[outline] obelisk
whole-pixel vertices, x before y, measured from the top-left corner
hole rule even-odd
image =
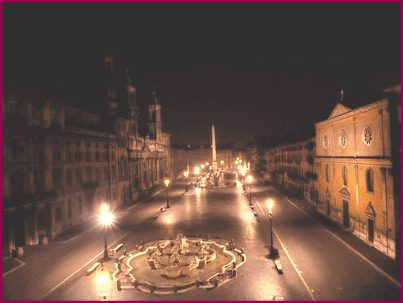
[[[217,171],[217,167],[216,152],[216,147],[215,132],[215,128],[213,123],[212,126],[212,158],[212,165],[213,171]]]

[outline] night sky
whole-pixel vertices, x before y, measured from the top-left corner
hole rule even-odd
[[[205,144],[210,141],[210,122],[215,121],[218,142],[251,142],[256,134],[283,135],[313,128],[311,124],[327,117],[337,101],[341,87],[345,92],[345,104],[354,107],[374,101],[374,96],[384,88],[400,82],[400,4],[260,4],[37,4],[9,4],[3,4],[3,77],[5,86],[34,94],[49,95],[68,104],[96,112],[103,105],[98,95],[100,90],[97,75],[106,43],[110,44],[117,57],[129,66],[131,75],[138,90],[138,102],[143,106],[142,118],[146,116],[145,107],[151,100],[151,87],[156,86],[163,112],[163,128],[171,134],[173,143]]]

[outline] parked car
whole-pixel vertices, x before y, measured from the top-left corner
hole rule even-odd
[[[203,181],[200,181],[198,186],[202,188],[206,188],[207,186],[207,182],[205,180],[201,180]]]

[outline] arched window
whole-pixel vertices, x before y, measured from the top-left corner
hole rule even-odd
[[[329,182],[329,166],[327,163],[325,166],[325,173],[326,181]]]
[[[11,189],[10,191],[12,196],[15,196],[20,195],[24,193],[23,182],[21,179],[22,172],[16,171],[15,171],[11,173],[10,178],[10,185]]]
[[[346,186],[347,186],[348,183],[348,179],[347,170],[346,166],[343,166],[342,171],[342,175],[343,185]]]
[[[367,191],[370,192],[374,192],[374,174],[372,169],[370,168],[369,167],[366,171],[366,181]]]

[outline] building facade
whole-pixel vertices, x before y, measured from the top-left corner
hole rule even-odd
[[[317,201],[317,196],[316,185],[317,177],[314,163],[315,147],[315,138],[310,138],[310,139],[294,143],[281,145],[276,147],[270,148],[265,151],[265,156],[267,163],[268,177],[270,182],[282,187],[291,193],[299,195],[310,201],[315,202]]]
[[[42,100],[33,100],[28,97],[22,97],[6,92],[3,97],[3,253],[8,256],[18,247],[40,243],[42,238],[53,238],[62,232],[84,221],[93,219],[101,202],[109,202],[112,209],[117,209],[134,202],[139,196],[148,194],[157,184],[161,184],[164,176],[172,176],[172,163],[170,147],[170,136],[161,130],[161,108],[153,90],[154,100],[149,107],[150,115],[148,122],[149,134],[142,138],[138,132],[138,113],[135,88],[128,77],[119,85],[123,88],[118,95],[116,88],[118,77],[108,77],[105,99],[105,115],[95,115],[54,101]],[[105,70],[107,74],[113,71],[114,59],[108,52],[105,57]]]
[[[188,166],[192,170],[194,166],[199,166],[203,163],[207,162],[212,163],[212,153],[210,147],[196,147],[192,146],[186,147],[187,146],[180,147],[176,147],[172,148],[172,155],[174,167],[175,174],[179,174],[185,170],[186,170]],[[223,167],[228,169],[232,165],[235,159],[233,155],[237,154],[232,148],[228,147],[218,146],[216,150],[217,158],[217,164],[219,169],[222,166],[221,161],[224,161]]]
[[[316,156],[315,163],[318,176],[317,188],[319,193],[317,206],[319,211],[339,223],[346,229],[351,231],[369,244],[374,246],[391,257],[396,258],[397,239],[399,238],[400,221],[399,212],[400,194],[399,190],[400,160],[397,156],[400,151],[400,139],[396,134],[400,129],[400,106],[392,99],[385,98],[353,110],[341,104],[337,104],[328,119],[315,124],[316,138]]]
[[[320,212],[356,235],[368,244],[373,246],[392,258],[396,258],[400,245],[400,155],[401,151],[400,136],[400,84],[384,90],[384,97],[377,101],[361,107],[353,109],[338,103],[328,118],[315,124],[315,137],[308,140],[274,147],[265,150],[269,179],[273,184],[281,186],[291,193],[298,194],[314,204]]]

